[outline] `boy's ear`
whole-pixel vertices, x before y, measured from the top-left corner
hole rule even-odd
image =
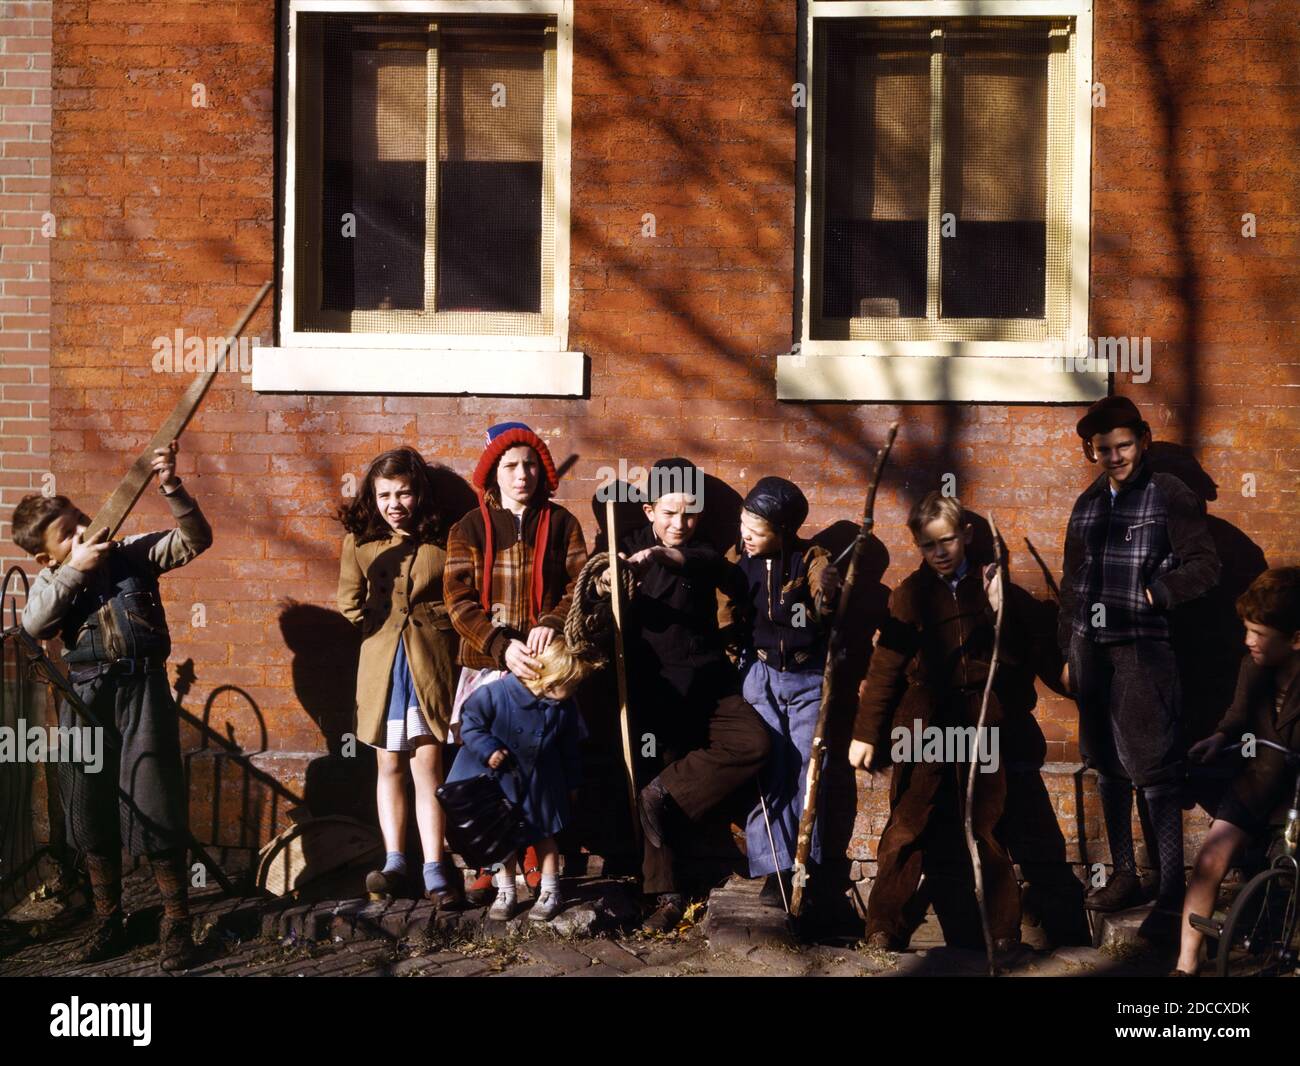
[[[652,504],[648,503],[643,503],[643,511],[648,521],[653,521],[654,517],[654,508]]]
[[[1084,455],[1091,464],[1096,464],[1098,461],[1090,438],[1086,438],[1081,441],[1082,450]]]
[[[35,562],[43,568],[50,566],[54,561],[47,551],[39,551],[33,557]]]

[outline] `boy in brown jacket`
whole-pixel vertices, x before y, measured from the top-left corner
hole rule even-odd
[[[1189,757],[1196,761],[1211,761],[1225,744],[1249,734],[1300,753],[1300,598],[1300,567],[1273,568],[1260,575],[1239,599],[1236,607],[1246,629],[1247,655],[1241,663],[1235,699],[1214,733],[1190,748]],[[1187,921],[1191,914],[1210,915],[1221,884],[1235,856],[1251,839],[1267,833],[1272,811],[1291,797],[1295,772],[1279,751],[1259,745],[1221,800],[1195,862],[1186,893],[1181,926],[1181,944],[1175,976],[1197,975],[1202,934]]]
[[[971,749],[992,653],[996,612],[1002,595],[1009,595],[1003,623],[1000,663],[987,716],[990,736],[981,742],[974,802],[973,830],[979,846],[996,953],[1005,955],[1019,947],[1020,913],[1019,891],[1012,862],[993,832],[1004,811],[1007,775],[998,758],[997,731],[1011,703],[1024,689],[1013,675],[1042,656],[1025,624],[1033,601],[1014,585],[1006,594],[994,567],[983,574],[968,562],[965,551],[973,535],[959,500],[932,491],[913,508],[907,522],[924,562],[894,590],[863,687],[849,757],[853,766],[870,770],[887,738],[892,739],[891,815],[877,847],[878,873],[868,902],[867,935],[870,947],[887,950],[905,949],[918,917],[907,914],[924,870],[948,941],[974,947],[980,943],[979,923],[960,828]],[[963,881],[962,892],[947,894],[948,881]]]

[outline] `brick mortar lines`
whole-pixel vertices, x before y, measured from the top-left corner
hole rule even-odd
[[[0,571],[18,563],[33,577],[37,567],[11,541],[10,510],[25,493],[42,489],[42,476],[50,467],[49,382],[50,317],[49,240],[43,233],[43,215],[50,210],[51,181],[47,159],[51,143],[51,100],[52,2],[5,3],[0,24]]]

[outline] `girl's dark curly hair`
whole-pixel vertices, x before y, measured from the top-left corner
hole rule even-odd
[[[374,482],[378,478],[407,480],[414,496],[412,535],[417,542],[444,545],[450,523],[435,497],[427,463],[417,450],[409,447],[400,447],[381,454],[371,462],[356,498],[350,503],[339,508],[336,516],[346,530],[354,535],[357,545],[390,536],[391,528],[376,505]]]

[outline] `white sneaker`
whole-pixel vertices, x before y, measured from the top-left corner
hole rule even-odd
[[[558,889],[541,891],[529,912],[529,919],[535,921],[548,921],[555,917],[561,909],[563,904],[563,899]]]
[[[507,894],[498,889],[498,893],[487,913],[489,919],[499,921],[508,921],[514,914],[517,903],[517,899],[514,893]]]

